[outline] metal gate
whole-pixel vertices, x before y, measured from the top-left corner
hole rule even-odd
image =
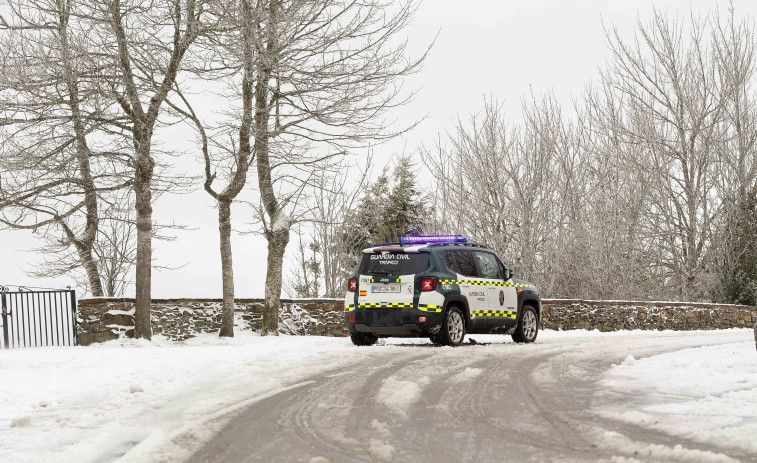
[[[0,286],[0,295],[1,303],[0,321],[2,325],[2,348],[54,346],[74,346],[78,344],[76,333],[76,298],[74,290],[32,290],[28,288],[18,286],[16,291],[11,291],[8,287]]]

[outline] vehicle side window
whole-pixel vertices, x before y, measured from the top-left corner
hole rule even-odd
[[[475,253],[477,261],[483,277],[491,279],[503,279],[503,275],[501,275],[499,271],[499,267],[495,256],[492,254],[484,252],[476,251]]]
[[[506,273],[506,268],[499,258],[496,258],[499,269],[500,274],[502,277],[503,280]]]
[[[456,264],[455,257],[455,253],[452,251],[446,251],[442,254],[444,255],[445,263],[448,269],[456,273],[460,273]]]
[[[454,272],[464,276],[474,277],[478,276],[478,272],[476,266],[473,255],[471,251],[445,251],[444,254],[446,264],[449,269]]]

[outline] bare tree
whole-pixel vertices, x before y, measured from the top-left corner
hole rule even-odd
[[[573,182],[583,185],[573,196],[572,211],[566,239],[559,244],[560,252],[556,257],[560,262],[561,271],[555,276],[559,281],[556,296],[609,299],[666,298],[664,285],[660,284],[664,275],[655,274],[653,243],[641,232],[645,226],[643,210],[649,206],[645,199],[645,183],[642,174],[628,167],[623,152],[630,149],[624,142],[623,135],[614,130],[623,114],[623,101],[605,98],[612,93],[590,89],[578,114],[578,135],[583,141],[579,144],[583,160],[579,169],[575,170]]]
[[[367,2],[298,0],[287,2],[276,0],[262,0],[253,5],[248,3],[253,35],[239,35],[240,47],[254,49],[254,114],[252,126],[253,147],[260,199],[259,216],[268,247],[263,334],[277,334],[284,252],[289,241],[291,225],[295,222],[295,205],[302,200],[303,189],[313,178],[314,169],[321,169],[325,160],[342,155],[346,149],[357,144],[381,141],[405,131],[406,127],[393,130],[382,116],[390,109],[404,104],[410,96],[402,93],[401,78],[419,69],[425,55],[412,61],[406,57],[405,44],[397,41],[397,36],[408,23],[414,10],[412,2],[395,5],[391,2],[372,0]]]
[[[732,4],[725,19],[715,14],[713,20],[712,42],[713,58],[716,65],[720,81],[719,88],[721,92],[720,98],[723,109],[723,117],[720,136],[722,141],[716,146],[718,157],[723,163],[718,173],[721,180],[719,188],[724,198],[739,200],[744,199],[746,193],[755,187],[757,179],[757,100],[754,95],[754,82],[757,63],[757,44],[753,30],[755,25],[749,21],[737,21]]]
[[[493,102],[486,102],[483,114],[471,116],[467,125],[460,121],[455,135],[450,137],[449,145],[439,142],[434,151],[424,150],[424,158],[437,182],[435,203],[438,207],[436,229],[447,233],[461,233],[490,246],[507,259],[509,264],[518,274],[536,281],[548,292],[554,287],[551,256],[560,254],[549,248],[560,242],[568,218],[565,212],[576,189],[581,187],[581,182],[575,178],[581,167],[577,163],[571,127],[563,118],[556,102],[549,96],[539,100],[523,101],[524,123],[522,127],[509,126],[499,105]]]
[[[634,294],[639,297],[672,297],[690,300],[704,297],[709,292],[707,272],[713,261],[714,237],[721,226],[722,203],[748,190],[755,177],[754,154],[754,101],[749,89],[754,76],[754,41],[749,24],[736,22],[732,7],[725,22],[716,13],[703,20],[692,19],[690,26],[657,12],[649,24],[638,24],[635,41],[624,41],[615,29],[607,33],[613,58],[601,77],[601,85],[587,95],[585,113],[581,116],[583,128],[590,132],[590,151],[597,178],[606,178],[612,186],[591,199],[592,209],[611,207],[606,213],[612,228],[591,221],[597,214],[586,215],[593,230],[604,230],[602,237],[613,236],[613,257],[602,266],[608,271],[593,281],[615,281],[615,295]]]
[[[725,18],[716,13],[713,22],[713,52],[721,82],[720,86],[724,115],[721,127],[721,142],[716,146],[718,158],[721,162],[718,174],[720,198],[723,204],[723,212],[719,218],[713,241],[713,252],[707,267],[710,285],[709,292],[715,300],[748,303],[750,293],[753,297],[757,284],[749,270],[753,257],[754,244],[751,239],[754,235],[754,214],[749,214],[749,207],[754,205],[754,193],[757,189],[757,103],[754,92],[757,44],[755,37],[753,20],[737,21],[732,3]]]
[[[309,223],[303,231],[301,224],[298,228],[298,245],[294,260],[294,267],[292,273],[288,278],[288,291],[299,297],[316,297],[320,295],[333,298],[343,296],[345,281],[354,269],[356,262],[355,250],[364,239],[350,227],[350,221],[358,214],[357,207],[360,198],[369,182],[373,155],[369,154],[363,163],[366,167],[362,169],[358,166],[342,165],[335,174],[329,169],[323,169],[315,177],[311,183],[312,192],[308,194],[310,205],[308,214],[304,220]],[[310,236],[309,240],[302,241],[305,235]]]
[[[365,161],[365,168],[356,172],[350,167],[341,168],[338,175],[320,175],[314,182],[316,190],[313,195],[313,240],[318,243],[321,254],[323,281],[323,296],[328,297],[342,297],[347,277],[354,270],[355,262],[354,250],[356,237],[344,229],[349,217],[355,213],[356,204],[370,177],[373,156],[369,154]]]
[[[208,31],[206,38],[200,45],[202,50],[193,64],[193,73],[202,78],[211,78],[233,89],[229,99],[239,99],[241,110],[228,116],[239,121],[238,126],[233,123],[222,123],[217,127],[207,127],[201,120],[184,94],[179,91],[184,107],[171,106],[189,119],[198,131],[204,162],[205,183],[204,189],[216,202],[218,210],[223,303],[220,337],[233,337],[235,292],[234,285],[231,239],[231,206],[246,184],[249,169],[255,157],[251,145],[251,133],[253,118],[256,50],[253,45],[255,20],[253,3],[248,0],[215,1],[211,6],[211,11],[219,20],[216,27]],[[227,180],[223,187],[214,187],[215,180]]]
[[[134,199],[131,197],[127,198],[121,198],[110,202],[106,202],[107,206],[103,212],[101,219],[101,227],[94,247],[103,281],[105,293],[110,296],[122,296],[128,287],[133,283],[132,274],[136,260],[136,223],[134,219]]]
[[[136,246],[135,223],[133,219],[133,201],[128,190],[121,190],[118,197],[100,197],[98,228],[96,238],[92,245],[92,252],[102,284],[103,295],[111,297],[122,296],[133,280],[131,275],[136,257]],[[92,293],[87,273],[82,270],[76,250],[72,248],[62,239],[59,243],[51,242],[43,248],[39,249],[43,256],[42,265],[37,265],[27,273],[34,278],[45,278],[64,275],[72,277],[77,285],[85,291]]]
[[[689,300],[695,297],[699,278],[705,266],[719,207],[717,191],[719,161],[716,148],[719,138],[719,129],[724,113],[721,83],[715,61],[711,57],[705,38],[706,23],[693,19],[687,31],[681,22],[656,11],[650,24],[638,23],[636,39],[629,43],[622,39],[617,31],[607,34],[613,59],[601,78],[624,104],[625,115],[616,128],[635,149],[627,158],[629,168],[640,173],[645,183],[645,196],[649,203],[646,213],[647,234],[663,251],[661,264],[668,270],[670,283],[677,288],[682,299]]]
[[[89,35],[90,27],[79,2],[72,0],[22,0],[7,5],[7,16],[0,16],[0,48],[4,49],[0,69],[0,150],[3,160],[0,176],[0,223],[8,227],[39,232],[49,244],[40,250],[60,256],[74,249],[75,258],[61,261],[49,260],[38,271],[49,276],[68,274],[81,267],[86,275],[86,286],[95,297],[103,295],[102,278],[94,252],[100,224],[100,197],[128,186],[131,157],[120,149],[120,131],[129,129],[126,121],[112,112],[114,101],[102,97],[107,93],[104,87],[108,71],[96,52],[97,46]]]
[[[523,105],[523,124],[508,125],[496,104],[487,103],[483,113],[459,124],[455,135],[424,155],[436,179],[437,230],[446,232],[463,232],[496,248],[521,273],[536,282],[550,296],[610,298],[668,298],[695,299],[705,297],[714,279],[707,273],[715,261],[713,253],[719,239],[729,238],[722,218],[723,202],[739,202],[755,189],[755,100],[752,90],[755,66],[755,41],[750,22],[736,21],[732,7],[724,20],[717,14],[685,23],[656,11],[650,24],[639,23],[634,40],[624,40],[615,29],[606,32],[612,57],[597,86],[589,89],[572,122],[549,97]]]
[[[156,161],[152,151],[153,136],[162,110],[175,84],[187,51],[204,29],[201,20],[204,13],[205,2],[201,0],[110,0],[92,3],[93,12],[104,27],[99,30],[103,44],[116,44],[104,50],[116,71],[113,93],[123,112],[128,118],[132,127],[131,136],[135,154],[134,184],[137,236],[135,318],[135,337],[150,339],[152,334],[150,322],[152,246],[152,185]]]
[[[313,239],[308,243],[303,240],[303,232],[300,224],[297,234],[297,245],[295,257],[295,266],[291,274],[287,280],[288,291],[295,297],[312,298],[317,298],[320,292],[322,273],[320,256],[322,255],[322,250],[321,245],[317,240]]]

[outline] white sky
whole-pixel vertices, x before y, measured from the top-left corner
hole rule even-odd
[[[377,159],[382,166],[393,152],[414,152],[422,143],[432,146],[437,137],[453,130],[457,118],[466,119],[469,115],[482,109],[484,98],[492,97],[501,103],[511,118],[517,120],[522,98],[533,92],[537,96],[551,90],[569,113],[571,99],[579,97],[587,83],[595,78],[608,55],[603,34],[603,24],[617,26],[623,35],[632,35],[637,16],[646,21],[651,15],[653,7],[685,17],[690,9],[702,15],[719,5],[714,1],[681,1],[537,0],[527,1],[477,0],[426,0],[420,7],[408,31],[411,52],[419,53],[439,34],[422,72],[407,81],[408,88],[421,88],[414,101],[396,114],[399,121],[410,121],[428,115],[421,125],[408,135],[376,149]],[[183,223],[194,230],[178,232],[176,242],[156,242],[155,263],[173,266],[186,265],[178,270],[153,272],[153,297],[221,297],[217,215],[207,194],[199,191],[190,195],[166,196],[154,206],[157,221]],[[26,231],[0,231],[0,284],[20,284],[61,287],[74,284],[71,279],[33,280],[22,271],[33,267],[40,257],[28,251],[39,243]],[[262,297],[265,275],[265,239],[253,235],[233,236],[236,289],[238,297]],[[757,17],[757,2],[734,0],[738,16]],[[194,156],[188,156],[182,170],[199,175],[202,167]],[[238,213],[234,218],[237,229],[250,220]],[[723,1],[719,7],[724,11],[728,3]],[[254,178],[247,185],[256,185]],[[289,252],[295,248],[290,241]]]

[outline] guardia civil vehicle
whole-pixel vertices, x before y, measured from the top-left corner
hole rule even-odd
[[[400,243],[378,244],[363,250],[360,262],[355,273],[349,280],[344,303],[345,324],[355,345],[373,345],[379,337],[428,337],[436,344],[457,346],[462,343],[466,333],[502,333],[511,335],[516,342],[532,342],[536,339],[542,314],[542,307],[538,291],[533,284],[513,278],[513,272],[505,266],[496,254],[485,246],[469,242],[466,237],[456,235],[403,237]]]

